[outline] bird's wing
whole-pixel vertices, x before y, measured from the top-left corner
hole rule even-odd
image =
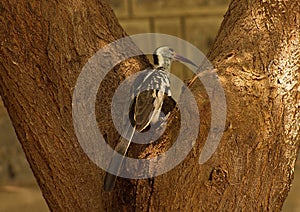
[[[155,123],[157,118],[160,114],[160,112],[163,102],[165,94],[171,96],[169,78],[165,70],[157,69],[145,69],[135,81],[133,87],[135,93],[133,102],[130,108],[131,113],[130,117],[132,125],[136,126],[136,130],[141,131],[145,130],[151,123]]]
[[[132,105],[133,115],[134,113],[134,119],[135,125],[137,130],[140,131],[144,130],[150,123],[152,114],[155,109],[154,103],[156,95],[156,90],[145,90],[136,96]]]

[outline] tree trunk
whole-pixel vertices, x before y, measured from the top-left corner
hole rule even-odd
[[[198,159],[209,129],[210,111],[209,103],[202,100],[207,96],[199,83],[191,84],[191,90],[196,94],[201,120],[200,132],[194,149],[183,162],[171,171],[153,179],[139,180],[118,179],[116,189],[108,194],[102,190],[104,172],[90,161],[81,148],[75,135],[72,118],[72,94],[76,80],[83,66],[96,51],[111,42],[126,35],[106,1],[12,1],[4,0],[0,2],[1,25],[1,51],[0,93],[7,108],[19,139],[31,167],[49,207],[53,211],[210,211],[214,210],[227,211],[280,211],[289,190],[294,171],[294,167],[299,147],[300,124],[299,69],[299,47],[300,3],[296,1],[285,1],[233,0],[229,8],[212,49],[209,54],[209,58],[215,66],[226,95],[227,107],[226,128],[219,146],[212,158],[203,165],[199,165]],[[106,134],[107,141],[112,145],[119,137],[111,122],[109,103],[116,88],[125,77],[141,69],[147,65],[145,58],[139,58],[122,64],[108,74],[102,83],[99,93],[101,100],[97,105],[102,115],[98,115],[100,130]],[[169,126],[165,138],[171,138],[173,131]],[[146,150],[138,155],[149,155]]]

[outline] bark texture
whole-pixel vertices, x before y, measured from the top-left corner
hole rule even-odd
[[[227,117],[226,128],[221,142],[216,152],[210,160],[203,165],[199,165],[198,159],[209,129],[210,120],[209,103],[203,87],[197,82],[191,85],[191,90],[195,93],[201,119],[200,132],[195,147],[185,160],[173,170],[154,179],[142,180],[119,179],[115,190],[109,194],[102,191],[103,172],[88,159],[78,143],[74,132],[71,110],[72,92],[78,76],[84,64],[101,47],[125,35],[116,18],[106,2],[93,0],[83,1],[13,1],[3,0],[0,4],[1,40],[0,93],[7,108],[24,151],[49,207],[53,211],[234,211],[279,211],[288,193],[293,175],[300,137],[299,56],[300,5],[299,1],[277,0],[233,0],[229,8],[209,56],[217,70],[226,94],[227,106]],[[126,76],[144,67],[148,62],[144,59],[126,61],[110,72],[101,85],[99,93],[101,100],[97,106],[100,112],[98,122],[109,143],[113,145],[118,136],[111,122],[109,103],[115,89]],[[174,113],[164,136],[158,142],[139,153],[140,157],[151,157],[161,152],[170,145],[167,141],[177,136],[178,122]],[[133,152],[137,152],[138,148],[134,148]]]

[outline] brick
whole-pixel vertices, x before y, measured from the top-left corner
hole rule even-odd
[[[141,17],[167,17],[171,15],[174,16],[197,15],[207,15],[224,14],[227,9],[230,0],[213,0],[215,1],[209,0],[157,0],[153,1],[149,0],[132,0],[133,15]]]
[[[118,18],[125,18],[129,17],[128,8],[128,0],[108,0],[109,3],[111,7],[115,13]]]
[[[186,21],[186,37],[187,41],[188,41],[200,49],[203,53],[207,53],[210,48],[215,37],[216,36],[221,23],[222,19],[221,17],[208,17],[204,19],[202,18],[197,18],[193,17],[195,18],[187,18]]]
[[[180,23],[180,19],[178,18],[156,18],[158,19],[154,19],[154,32],[159,33],[167,34],[175,36],[183,38],[182,37],[182,35]]]
[[[149,33],[151,31],[150,28],[150,21],[147,19],[129,19],[127,20],[119,20],[122,27],[123,27],[127,34],[131,35],[134,34],[145,33]]]

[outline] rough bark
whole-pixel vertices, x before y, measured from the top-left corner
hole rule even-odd
[[[261,210],[279,211],[288,193],[293,175],[296,158],[299,147],[300,124],[299,99],[299,26],[300,3],[296,1],[283,1],[279,0],[259,1],[235,0],[231,3],[209,56],[216,68],[226,94],[228,112],[226,129],[217,151],[209,161],[203,165],[199,165],[198,160],[209,126],[209,104],[205,99],[205,93],[199,83],[192,84],[191,88],[197,98],[201,121],[200,131],[195,148],[183,162],[171,171],[154,179],[142,180],[119,179],[115,190],[110,193],[102,192],[102,185],[104,172],[94,165],[86,156],[79,145],[74,132],[71,111],[72,92],[81,68],[99,48],[125,35],[112,11],[105,1],[21,1],[17,2],[5,0],[0,2],[1,26],[1,34],[0,93],[7,108],[19,139],[32,169],[49,207],[53,211],[193,211],[211,210],[234,211],[254,211]],[[98,107],[102,115],[99,119],[99,125],[102,131],[106,133],[108,142],[113,143],[118,136],[111,123],[109,108],[104,106],[110,101],[114,90],[125,76],[142,68],[147,62],[141,58],[142,63],[136,60],[124,63],[110,73],[102,84],[99,93],[101,100]],[[176,134],[176,127],[169,127],[162,140],[163,145]],[[160,152],[164,149],[158,145],[153,148]],[[151,155],[147,149],[139,155]]]

